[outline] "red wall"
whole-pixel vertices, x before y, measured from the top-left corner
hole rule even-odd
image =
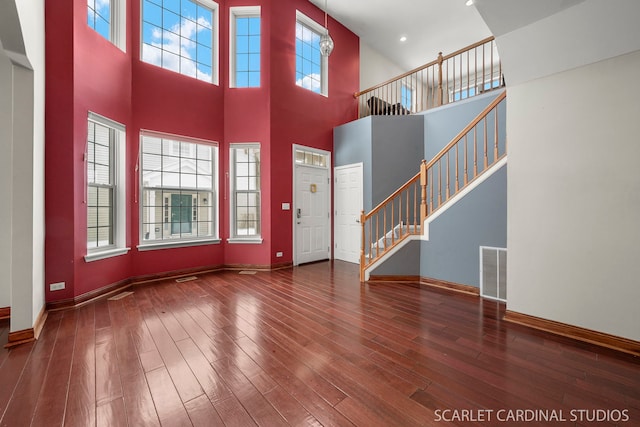
[[[295,86],[295,8],[322,23],[323,13],[306,0],[279,0],[276,7],[266,0],[230,0],[220,2],[219,86],[199,81],[140,61],[140,1],[132,0],[128,2],[127,47],[126,54],[86,26],[86,2],[82,0],[46,0],[47,49],[46,104],[46,297],[49,302],[76,297],[128,278],[193,268],[223,265],[267,265],[292,261],[291,211],[281,211],[281,203],[292,200],[292,168],[291,147],[293,142],[331,151],[333,127],[356,118],[356,104],[352,95],[358,88],[358,38],[333,20],[329,24],[336,47],[330,59],[329,98],[321,96]],[[139,252],[139,207],[135,196],[139,180],[135,170],[139,151],[139,134],[142,129],[217,141],[219,149],[219,214],[220,244]],[[126,255],[85,263],[86,243],[85,165],[83,158],[87,135],[87,115],[89,110],[126,125],[127,244],[132,250]],[[227,191],[228,145],[237,142],[260,142],[262,162],[262,245],[228,244],[229,231]],[[229,6],[262,5],[262,88],[235,89],[228,86],[228,36]],[[66,290],[49,293],[48,283],[66,281]],[[284,251],[284,258],[275,258],[275,251]]]
[[[271,160],[271,169],[278,172],[271,175],[271,209],[273,213],[271,228],[272,235],[277,236],[271,256],[272,263],[284,260],[291,261],[293,257],[292,211],[281,211],[282,202],[293,202],[292,179],[293,168],[292,145],[297,144],[333,152],[333,128],[357,118],[357,105],[353,96],[359,89],[359,38],[331,18],[328,23],[328,28],[336,46],[329,58],[328,98],[295,85],[295,33],[296,9],[322,25],[325,14],[308,1],[278,0],[278,12],[271,17],[271,27],[279,30],[271,37],[271,140],[279,142],[272,145]],[[283,251],[284,258],[275,258],[275,251]]]

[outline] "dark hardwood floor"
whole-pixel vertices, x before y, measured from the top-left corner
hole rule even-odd
[[[314,264],[286,270],[245,275],[234,272],[199,275],[197,280],[180,283],[170,280],[133,288],[133,294],[117,300],[102,300],[75,310],[50,313],[38,342],[0,351],[0,426],[204,426],[355,425],[362,426],[479,425],[487,426],[542,425],[640,426],[640,362],[638,358],[503,322],[504,305],[475,297],[393,283],[360,285],[356,265],[337,262]],[[0,321],[0,343],[6,343],[8,324]]]

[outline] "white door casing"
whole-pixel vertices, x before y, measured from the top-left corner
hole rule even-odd
[[[329,196],[330,192],[329,181],[329,169],[297,164],[295,168],[295,198],[293,215],[294,219],[294,234],[295,252],[294,264],[296,265],[330,258],[330,216]]]
[[[360,259],[361,233],[360,215],[363,208],[363,163],[349,165],[337,167],[334,170],[334,258],[353,263],[359,263]]]

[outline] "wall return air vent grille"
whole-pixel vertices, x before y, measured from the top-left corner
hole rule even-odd
[[[487,298],[506,302],[507,296],[506,278],[507,256],[507,252],[506,248],[497,248],[480,246],[480,288],[481,296]]]

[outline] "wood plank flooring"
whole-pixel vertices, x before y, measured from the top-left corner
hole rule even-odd
[[[324,262],[285,270],[247,275],[229,272],[200,275],[197,280],[180,283],[170,280],[134,288],[134,294],[115,301],[102,300],[75,310],[50,313],[38,342],[0,351],[0,426],[293,426],[565,425],[640,426],[640,359],[503,322],[504,305],[475,297],[403,284],[359,284],[357,265]],[[0,320],[0,344],[6,343],[9,323]],[[544,417],[563,417],[564,422],[545,421]]]

